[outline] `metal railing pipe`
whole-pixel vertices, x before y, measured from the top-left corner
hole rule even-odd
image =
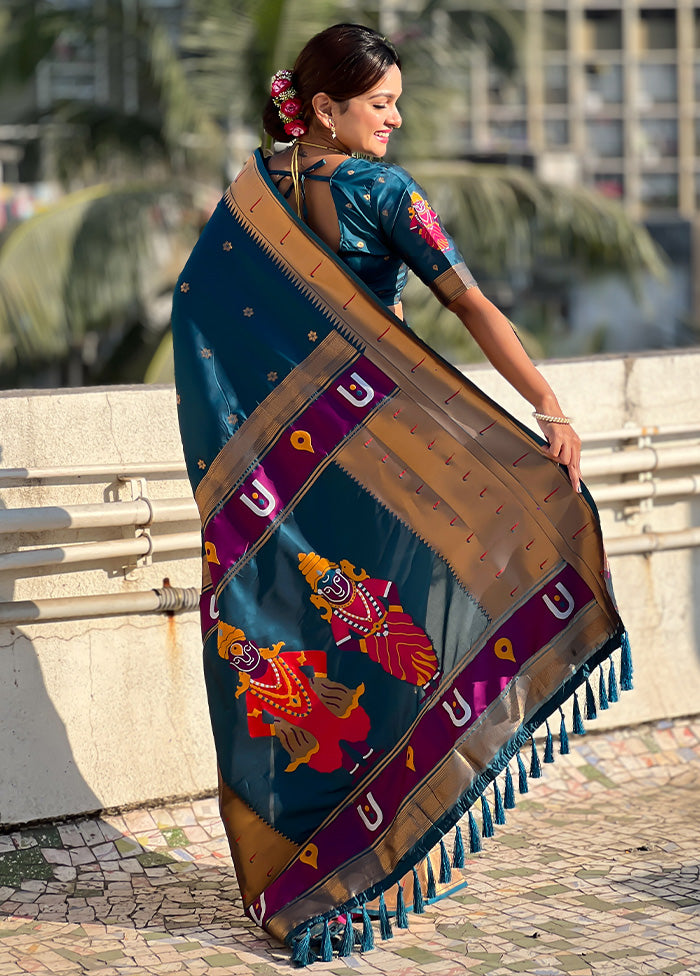
[[[653,425],[621,427],[607,431],[597,431],[580,434],[581,440],[584,445],[617,440],[636,440],[640,438],[659,437],[671,437],[700,436],[700,426],[696,423],[692,424],[664,425],[659,426]]]
[[[161,590],[135,591],[127,593],[93,595],[8,602],[0,602],[0,626],[19,626],[32,623],[136,614],[142,614],[162,612],[175,613],[192,611],[198,608],[200,594],[196,588],[167,587]]]
[[[10,468],[0,469],[0,486],[30,481],[76,481],[100,478],[106,478],[110,480],[127,480],[131,478],[156,477],[161,479],[168,475],[177,478],[186,478],[187,474],[183,459],[169,462],[145,463],[121,463],[38,468]]]
[[[621,501],[674,496],[689,496],[700,494],[700,476],[691,475],[672,479],[624,482],[614,485],[603,485],[594,489],[594,500],[599,504]]]
[[[687,467],[700,467],[700,445],[694,444],[680,447],[665,447],[661,448],[647,447],[591,457],[584,456],[582,460],[582,471],[585,478],[624,474],[642,473],[657,470]]]
[[[696,547],[700,545],[700,527],[661,533],[647,532],[632,536],[610,538],[605,540],[605,548],[608,556],[616,556],[632,554],[644,554],[653,552]]]
[[[0,554],[0,572],[21,572],[22,570],[54,567],[93,561],[96,565],[101,561],[123,558],[143,557],[152,553],[159,553],[181,551],[193,555],[201,552],[201,538],[200,533],[191,532],[166,535],[142,535],[133,539],[113,540],[97,543],[80,543],[71,545],[42,547]]]
[[[33,508],[21,508],[0,510],[0,534],[46,531],[71,528],[143,526],[153,522],[199,521],[199,513],[192,497],[179,499],[139,499],[129,502],[114,502],[69,506],[48,506]]]

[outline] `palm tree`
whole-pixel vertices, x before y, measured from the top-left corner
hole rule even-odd
[[[70,138],[52,141],[54,167],[74,189],[54,208],[8,231],[0,241],[0,351],[6,364],[66,358],[73,366],[63,381],[142,379],[145,363],[166,331],[169,293],[184,256],[210,204],[259,137],[259,111],[272,70],[289,63],[308,35],[340,19],[372,20],[348,0],[224,0],[187,0],[179,49],[154,10],[135,0],[105,0],[109,31],[137,30],[139,71],[151,89],[157,112],[125,112],[102,106],[56,105],[50,116]],[[432,0],[411,19],[401,16],[405,85],[411,91],[399,151],[461,241],[469,241],[483,271],[508,266],[533,267],[541,256],[581,260],[625,269],[658,269],[659,259],[646,234],[606,202],[592,194],[549,189],[522,171],[427,161],[429,147],[440,144],[438,104],[450,93],[451,66],[465,43],[491,43],[508,65],[513,62],[512,28],[505,13],[477,10],[458,43],[436,42],[433,28],[441,4]],[[87,36],[105,28],[105,19],[63,10],[60,15],[25,0],[0,0],[1,64],[9,67],[0,80],[28,78],[63,30],[78,27]],[[150,380],[171,378],[166,336],[146,375]],[[422,301],[408,295],[409,315],[420,327]],[[129,360],[124,349],[140,350]],[[467,352],[447,349],[460,359]],[[426,117],[437,123],[428,130]]]

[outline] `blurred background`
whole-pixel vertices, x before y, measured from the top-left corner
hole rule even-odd
[[[326,0],[0,0],[0,389],[172,381],[169,321],[171,290],[188,252],[225,186],[262,137],[259,117],[273,70],[290,64],[308,36],[334,22],[352,20],[375,26],[395,40],[404,61],[403,129],[391,145],[391,160],[405,166],[424,185],[485,292],[512,318],[527,348],[537,359],[695,346],[700,336],[700,294],[696,227],[700,192],[700,2],[685,0],[528,0],[475,3],[464,0],[345,2]],[[420,334],[456,363],[475,362],[479,354],[458,322],[413,281],[406,292],[407,318]]]

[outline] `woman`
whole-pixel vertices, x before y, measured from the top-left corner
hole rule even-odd
[[[632,686],[626,637],[612,598],[595,508],[580,482],[580,442],[548,384],[527,357],[507,321],[481,293],[420,187],[402,169],[382,163],[392,131],[400,125],[401,63],[391,43],[366,27],[339,24],[310,39],[292,69],[276,73],[263,120],[270,136],[293,145],[267,159],[259,152],[250,158],[209,221],[177,284],[173,318],[179,414],[186,459],[203,525],[202,623],[207,687],[220,773],[221,806],[247,914],[289,945],[298,964],[332,956],[334,936],[341,955],[373,944],[369,909],[378,913],[383,938],[391,935],[386,889],[398,924],[449,887],[464,855],[459,827],[451,862],[442,837],[468,811],[471,851],[481,845],[471,806],[480,800],[483,836],[493,832],[488,786],[498,823],[504,820],[504,800],[495,778],[504,773],[505,808],[515,805],[509,761],[516,763],[522,793],[528,778],[519,750],[528,743],[531,776],[541,768],[532,733],[571,697],[575,732],[582,730],[576,688],[585,682],[588,717],[596,712],[589,675],[622,645],[622,686]],[[493,364],[533,406],[547,443],[531,435],[424,344],[402,323],[401,296],[407,264],[464,323]],[[606,683],[599,673],[600,707],[618,694],[612,661]],[[544,761],[552,761],[552,736],[548,725]],[[568,750],[563,711],[560,750]]]

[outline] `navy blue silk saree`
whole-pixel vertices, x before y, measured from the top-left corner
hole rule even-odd
[[[514,776],[525,791],[528,772],[540,776],[540,761],[532,735],[555,712],[561,752],[582,723],[577,688],[583,692],[589,717],[618,696],[612,652],[621,647],[621,686],[632,686],[626,635],[615,607],[595,508],[587,492],[574,493],[565,470],[543,457],[541,442],[418,339],[292,212],[270,181],[260,154],[255,154],[230,186],[202,234],[175,288],[173,328],[179,416],[188,469],[202,521],[202,627],[206,684],[219,765],[221,809],[247,914],[292,948],[296,963],[372,946],[372,916],[378,916],[383,937],[398,923],[460,878],[465,852],[474,851],[514,803]],[[468,838],[457,829],[450,852],[442,839],[465,816]],[[547,724],[543,761],[553,759],[552,732]]]

